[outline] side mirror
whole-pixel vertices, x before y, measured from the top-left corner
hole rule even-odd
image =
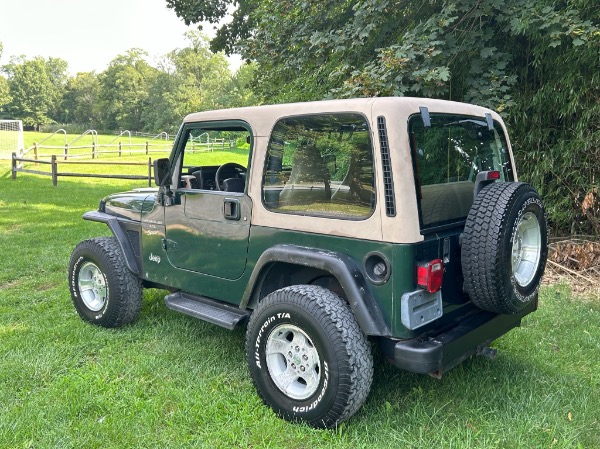
[[[155,184],[161,187],[170,185],[170,181],[169,177],[170,171],[170,164],[168,158],[155,159],[153,163],[154,173],[154,178]]]

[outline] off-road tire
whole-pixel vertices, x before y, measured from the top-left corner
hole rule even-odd
[[[120,248],[114,237],[101,237],[82,241],[75,248],[70,258],[68,278],[72,300],[76,310],[82,319],[91,323],[108,328],[120,327],[132,322],[138,316],[142,300],[142,288],[140,279],[128,270]],[[92,273],[95,280],[88,280]]]
[[[314,427],[329,428],[350,417],[361,407],[369,393],[373,374],[373,362],[368,341],[360,329],[347,303],[330,290],[314,285],[296,285],[277,290],[263,299],[253,313],[248,325],[246,341],[246,352],[251,378],[262,400],[280,416],[293,422],[303,421]],[[307,393],[302,390],[302,377],[297,378],[296,385],[301,387],[296,399],[277,386],[278,378],[270,368],[277,363],[288,372],[292,367],[297,368],[292,358],[298,347],[292,344],[291,337],[298,338],[293,341],[307,341],[305,345],[300,344],[300,356],[306,349],[318,362],[312,364],[312,373],[319,373],[312,389],[306,382]],[[289,360],[284,360],[288,355],[287,348],[280,354],[270,353],[268,362],[266,349],[273,342],[286,344],[290,342]],[[306,371],[311,371],[311,359],[307,359]],[[287,336],[287,342],[281,335]]]
[[[513,314],[521,312],[536,300],[547,258],[547,226],[544,207],[537,193],[530,185],[523,183],[503,183],[497,182],[485,187],[476,198],[468,215],[462,239],[462,266],[465,290],[474,304],[484,310],[504,314]],[[534,225],[532,229],[539,241],[539,245],[531,245],[536,247],[528,273],[525,279],[516,277],[513,265],[517,266],[514,256],[515,247],[514,242],[520,238],[519,231],[525,219],[531,220]],[[535,227],[535,219],[539,226]]]

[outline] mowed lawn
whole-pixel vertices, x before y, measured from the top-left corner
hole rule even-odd
[[[396,370],[376,355],[375,379],[369,398],[358,414],[335,430],[317,430],[279,420],[257,397],[247,372],[244,353],[244,329],[231,332],[168,310],[163,303],[164,292],[147,289],[139,319],[133,325],[110,331],[80,321],[69,298],[66,273],[70,252],[80,240],[109,233],[106,226],[81,220],[82,213],[96,208],[99,200],[109,193],[146,185],[142,182],[63,178],[54,189],[48,177],[23,174],[11,181],[9,163],[0,163],[0,448],[322,448],[600,448],[600,304],[591,299],[574,297],[567,286],[546,287],[541,291],[540,310],[526,318],[522,326],[495,342],[498,359],[471,358],[439,380]]]

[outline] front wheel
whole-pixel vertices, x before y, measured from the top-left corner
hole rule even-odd
[[[248,325],[246,344],[247,359],[251,376],[261,398],[280,416],[291,421],[303,421],[315,427],[332,427],[353,415],[362,405],[369,393],[373,372],[373,363],[368,342],[358,325],[348,305],[337,295],[323,287],[311,285],[296,285],[277,290],[262,300],[253,314]]]
[[[120,327],[133,321],[137,316],[141,307],[142,295],[142,288],[140,280],[127,269],[124,257],[118,244],[114,237],[101,237],[83,241],[78,244],[72,253],[69,266],[69,286],[73,303],[78,313],[83,320],[105,327]]]

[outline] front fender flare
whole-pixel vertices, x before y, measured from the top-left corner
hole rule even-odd
[[[351,309],[362,331],[368,336],[390,336],[391,332],[376,301],[371,292],[366,280],[355,261],[345,254],[313,248],[282,244],[271,247],[262,254],[255,266],[243,296],[240,308],[246,308],[250,300],[261,275],[265,272],[264,268],[268,265],[275,262],[282,262],[290,264],[316,268],[329,272],[337,279],[344,291]]]
[[[120,218],[98,211],[90,211],[83,214],[83,219],[91,221],[106,223],[115,237],[119,245],[125,260],[128,270],[132,272],[134,275],[139,276],[139,269],[137,261],[127,237],[120,223],[122,222],[139,226],[140,223]]]

